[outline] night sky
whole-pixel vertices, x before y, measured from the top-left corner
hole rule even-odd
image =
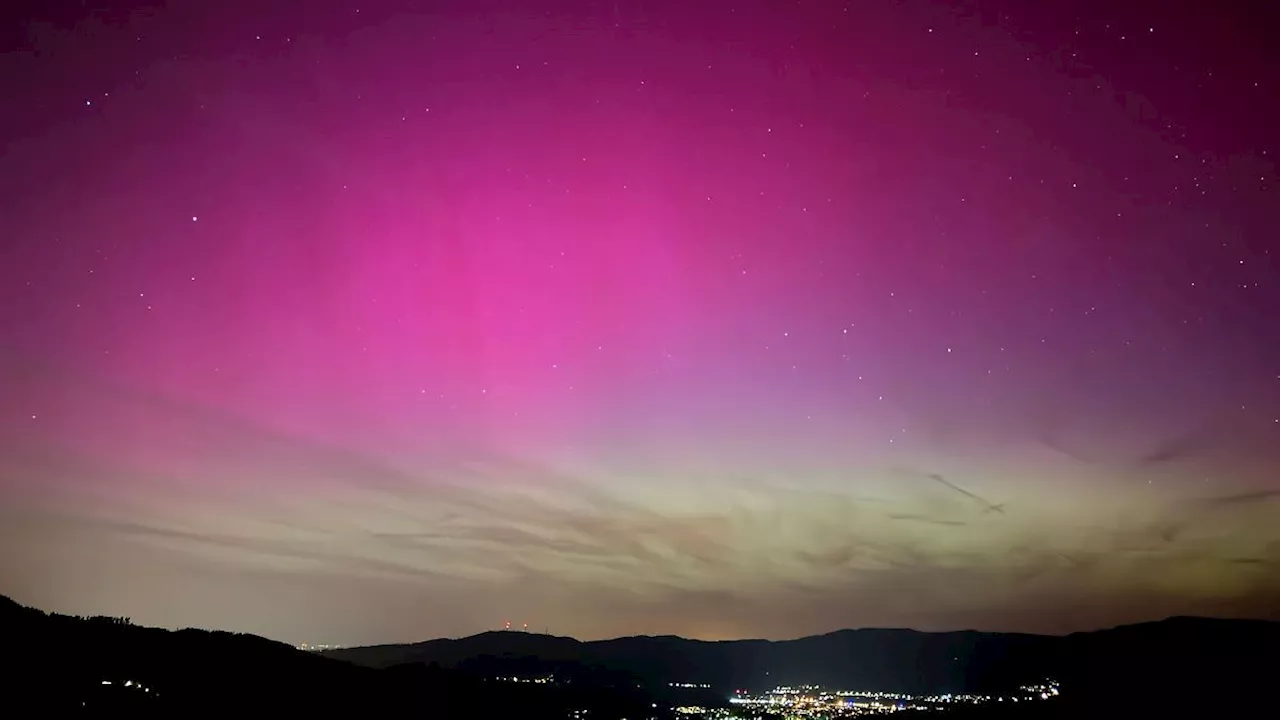
[[[638,633],[780,638],[866,625],[1062,632],[1181,614],[1275,617],[1280,604],[1280,66],[1277,5],[1261,3],[1124,3],[603,0],[597,2],[389,1],[104,3],[46,2],[6,19],[0,80],[0,593],[50,611],[131,616],[139,624],[228,628],[295,642],[354,644],[458,636],[512,624],[585,638]]]

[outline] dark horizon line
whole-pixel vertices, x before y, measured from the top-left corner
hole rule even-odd
[[[983,630],[968,628],[952,630],[922,630],[906,627],[849,627],[823,632],[779,639],[752,637],[710,640],[673,634],[637,634],[585,640],[569,635],[558,635],[530,630],[504,629],[492,629],[466,635],[431,638],[415,641],[336,646],[330,650],[343,650],[412,646],[440,642],[459,642],[487,635],[503,635],[507,634],[528,635],[573,641],[580,644],[595,644],[637,639],[669,639],[708,644],[751,643],[788,643],[852,632],[901,632],[931,635],[971,634],[1051,638],[1061,638],[1171,622],[1190,621],[1220,623],[1263,623],[1280,625],[1280,620],[1252,617],[1221,617],[1198,615],[1171,615],[1164,617],[1061,633]]]
[[[421,645],[437,642],[459,642],[486,635],[518,634],[569,640],[581,644],[595,644],[637,639],[670,639],[707,644],[750,643],[788,643],[852,632],[903,632],[927,635],[971,634],[1055,638],[1110,631],[1125,628],[1179,621],[1191,621],[1221,623],[1263,623],[1280,625],[1280,620],[1252,617],[1222,617],[1191,615],[1171,615],[1161,618],[1144,620],[1064,633],[1047,633],[983,630],[972,628],[949,630],[922,630],[906,627],[846,627],[824,632],[779,639],[752,637],[710,640],[673,634],[636,634],[586,640],[567,635],[555,635],[547,631],[519,629],[491,629],[460,636],[430,638],[416,641],[331,646],[323,650],[314,651],[323,654],[333,651]],[[164,627],[139,624],[137,627],[176,632],[184,630],[195,630],[207,632],[223,632],[256,637],[298,648],[302,645],[320,646],[326,643],[295,643],[249,632],[190,626],[180,627]],[[8,595],[0,594],[0,606],[6,603],[47,616],[59,616],[77,618],[110,617],[105,615],[76,615],[46,610],[22,604]]]

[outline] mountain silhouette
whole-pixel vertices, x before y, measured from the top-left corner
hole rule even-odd
[[[411,663],[435,663],[444,667],[463,667],[479,658],[514,659],[533,657],[551,663],[573,663],[631,673],[650,687],[675,683],[707,684],[718,690],[770,687],[781,684],[809,684],[902,692],[960,692],[1036,682],[1057,669],[1052,662],[1056,637],[972,632],[929,633],[898,629],[847,630],[789,641],[748,640],[707,642],[668,636],[639,636],[583,643],[571,638],[520,632],[489,632],[456,640],[435,640],[409,645],[388,645],[330,650],[325,656],[375,668]],[[1005,657],[1016,656],[1019,665],[1006,667]]]
[[[1280,645],[1280,622],[1176,617],[1165,620],[1060,636],[965,631],[932,633],[903,629],[845,630],[787,641],[747,640],[709,642],[669,636],[642,636],[584,642],[570,638],[511,631],[488,632],[459,639],[329,650],[324,655],[372,668],[409,664],[433,664],[447,668],[522,668],[531,673],[566,666],[588,667],[629,676],[666,701],[680,694],[671,684],[709,685],[701,695],[721,697],[737,689],[761,690],[781,685],[815,684],[833,688],[918,693],[996,693],[1051,678],[1063,683],[1065,708],[1148,709],[1165,705],[1181,709],[1201,705],[1223,711],[1233,705],[1249,707],[1264,694],[1274,670],[1272,655]]]
[[[587,709],[590,717],[651,717],[652,700],[631,685],[585,682],[573,687],[498,682],[478,673],[418,664],[373,670],[252,635],[189,629],[175,631],[137,626],[124,618],[68,616],[41,612],[0,596],[0,636],[4,641],[4,658],[0,665],[0,717],[124,716],[165,718],[251,712],[253,716],[366,717],[372,715],[412,712],[425,717],[458,718],[466,717],[562,720],[574,710]]]
[[[412,712],[434,717],[565,718],[582,709],[599,718],[671,718],[670,707],[680,704],[724,705],[735,689],[764,690],[780,685],[816,684],[839,689],[926,693],[999,692],[1051,678],[1060,682],[1062,697],[1015,708],[994,705],[958,709],[947,716],[1049,718],[1101,715],[1208,712],[1217,717],[1249,717],[1268,695],[1280,641],[1280,623],[1183,617],[1062,636],[968,632],[929,633],[903,629],[846,630],[788,641],[746,640],[709,642],[670,636],[642,636],[590,642],[525,632],[489,632],[465,638],[309,652],[253,635],[191,629],[174,631],[136,626],[125,618],[86,618],[44,613],[0,596],[0,636],[6,640],[0,687],[0,714],[8,717],[80,715],[160,717],[236,712],[363,716]]]

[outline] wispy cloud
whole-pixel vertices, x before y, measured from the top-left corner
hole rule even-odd
[[[809,608],[814,622],[859,607],[872,618],[886,607],[909,613],[945,598],[949,606],[966,607],[1090,588],[1100,593],[1132,588],[1182,587],[1193,594],[1213,585],[1243,594],[1265,591],[1264,571],[1280,560],[1280,536],[1255,516],[1280,494],[1264,489],[1149,507],[1145,515],[1116,513],[1112,523],[1057,511],[1052,503],[1018,503],[1016,513],[941,473],[899,470],[878,484],[851,480],[846,488],[714,477],[674,487],[583,476],[535,459],[475,447],[406,467],[379,453],[262,425],[223,409],[68,374],[75,392],[93,392],[166,419],[171,428],[157,442],[181,441],[209,464],[190,477],[166,475],[163,468],[118,464],[110,471],[133,495],[108,503],[73,502],[70,493],[54,506],[60,523],[78,525],[87,537],[121,538],[181,553],[212,566],[364,582],[380,578],[416,592],[442,593],[448,588],[516,587],[554,607],[580,602],[678,606],[711,625],[728,612],[745,624],[770,599]],[[100,457],[71,445],[66,452],[31,456],[75,483],[103,470]],[[220,473],[244,473],[228,480],[234,492],[219,489]],[[1186,451],[1180,446],[1164,451],[1169,463]]]

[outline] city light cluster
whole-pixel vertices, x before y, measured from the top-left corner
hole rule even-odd
[[[519,683],[549,684],[554,682],[554,676],[527,677],[509,676],[500,676],[495,679],[506,682]]]
[[[111,686],[115,685],[132,690],[151,694],[155,693],[153,689],[133,680],[125,680],[122,682],[118,682],[110,680],[102,680],[100,685],[107,686]]]
[[[750,711],[752,717],[763,715],[778,715],[790,718],[809,717],[834,718],[884,714],[907,710],[939,710],[962,704],[978,705],[1007,702],[1027,702],[1050,699],[1060,694],[1059,684],[1051,679],[1040,683],[1020,687],[1016,693],[1004,695],[954,693],[921,695],[875,691],[826,690],[814,686],[778,687],[768,692],[756,694],[740,691],[729,699],[732,706]],[[676,708],[679,714],[708,718],[738,718],[732,711],[716,711],[693,707]]]

